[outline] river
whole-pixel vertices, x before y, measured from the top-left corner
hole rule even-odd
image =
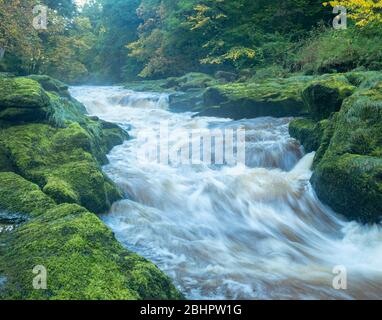
[[[288,135],[288,119],[261,118],[237,121],[217,118],[196,117],[191,113],[174,113],[168,110],[168,95],[158,93],[138,93],[118,87],[96,87],[85,86],[71,88],[71,94],[85,105],[89,114],[117,124],[129,131],[132,139],[113,149],[109,155],[110,162],[103,170],[126,193],[126,199],[114,204],[110,212],[101,217],[115,233],[118,240],[126,247],[152,261],[172,279],[174,284],[190,299],[382,299],[382,230],[380,226],[366,226],[347,221],[318,200],[309,182],[314,154],[304,154],[302,147]],[[245,129],[245,163],[215,165],[208,163],[182,165],[148,160],[139,156],[150,141],[137,138],[142,131],[150,129],[148,134],[157,135],[164,122],[170,131],[169,145],[187,144],[186,136],[178,134],[179,130],[212,129]]]

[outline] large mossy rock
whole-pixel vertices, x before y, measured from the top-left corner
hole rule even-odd
[[[78,205],[70,204],[57,205],[34,184],[13,173],[0,173],[0,210],[8,212],[11,217],[13,212],[23,213],[26,217],[12,232],[0,233],[0,276],[2,280],[0,287],[0,299],[166,299],[178,299],[182,297],[163,273],[151,263],[123,248],[114,237],[112,232],[106,227],[98,217]],[[43,266],[47,272],[47,290],[37,290],[33,288],[33,280],[36,275],[32,271],[35,266]]]
[[[98,151],[102,150],[106,153],[108,148],[101,139],[98,140],[77,123],[73,123],[66,128],[54,128],[46,124],[34,124],[13,126],[0,131],[0,143],[7,151],[12,162],[12,166],[27,179],[38,184],[46,193],[59,203],[77,203],[96,213],[106,212],[114,201],[119,200],[122,196],[116,187],[102,172],[98,161],[104,160],[96,158]]]
[[[47,94],[40,84],[30,79],[24,78],[0,78],[0,121],[19,122],[29,122],[46,121],[49,111],[50,100]]]
[[[299,116],[306,113],[301,94],[307,83],[312,80],[312,77],[292,77],[283,79],[269,79],[243,83],[234,83],[214,86],[207,89],[204,95],[204,109],[200,112],[199,116],[213,116],[226,117],[236,119],[261,117],[262,116],[284,117],[289,116]]]
[[[0,78],[0,107],[3,113],[13,111],[14,117],[2,118],[2,127],[0,131],[0,171],[14,171],[20,174],[25,178],[37,184],[51,197],[59,203],[77,203],[96,213],[101,213],[107,211],[113,202],[120,199],[122,195],[113,182],[102,173],[101,166],[107,163],[106,154],[116,145],[123,143],[129,136],[116,125],[107,123],[98,119],[93,119],[86,116],[86,110],[82,104],[70,97],[66,96],[64,85],[57,81],[48,77],[40,76],[33,76],[29,78]],[[54,91],[45,91],[39,83],[32,79],[37,77],[39,81],[51,83],[52,86],[44,84],[45,87]],[[26,118],[23,110],[27,110],[38,117],[31,119]],[[18,114],[21,109],[22,116]]]
[[[382,218],[382,82],[378,82],[372,89],[361,89],[352,96],[346,99],[339,113],[333,117],[332,136],[320,160],[315,162],[315,172],[312,178],[312,182],[318,195],[322,200],[331,205],[333,209],[351,218],[366,222],[379,222]]]
[[[94,213],[106,212],[113,202],[121,198],[121,193],[114,183],[103,174],[100,166],[107,163],[106,154],[115,146],[127,139],[128,135],[116,125],[85,115],[86,111],[83,105],[67,95],[65,86],[51,78],[43,76],[35,76],[28,78],[0,77],[0,109],[3,115],[15,112],[12,116],[0,118],[0,222],[13,225],[11,231],[0,232],[0,299],[176,299],[183,298],[167,277],[153,264],[123,248],[111,232]],[[44,266],[47,271],[47,290],[35,290],[32,285],[35,275],[32,271],[35,266]],[[24,117],[24,109],[33,111],[38,117]]]
[[[289,126],[289,131],[290,135],[301,142],[305,149],[305,152],[309,153],[318,150],[322,142],[323,136],[326,128],[328,124],[328,120],[324,120],[320,122],[316,122],[310,119],[299,118],[292,121]]]
[[[43,88],[45,90],[50,92],[54,92],[63,97],[71,98],[68,89],[69,91],[69,87],[65,84],[58,80],[52,78],[46,75],[31,75],[26,78],[28,78],[38,82]]]
[[[30,217],[36,216],[42,214],[46,211],[56,206],[56,204],[50,197],[43,193],[37,185],[30,182],[18,175],[12,172],[2,172],[0,175],[1,182],[0,187],[0,209],[10,213],[16,213],[29,216]]]
[[[49,103],[49,98],[44,90],[39,83],[30,79],[26,78],[0,78],[0,107],[3,108],[11,107],[30,108],[42,108],[46,107]]]
[[[382,221],[382,74],[373,72],[362,73],[358,72],[344,75],[350,82],[358,87],[350,97],[345,98],[339,111],[331,115],[328,119],[320,121],[305,119],[298,119],[291,122],[289,130],[291,135],[302,142],[307,151],[317,150],[314,162],[314,171],[311,181],[319,198],[335,210],[348,218],[367,223],[373,223]]]
[[[354,93],[355,89],[344,75],[328,75],[311,82],[302,92],[302,96],[311,117],[316,120],[320,120],[327,119],[333,113],[339,111],[344,100]]]

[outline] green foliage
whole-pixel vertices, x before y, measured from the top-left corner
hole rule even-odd
[[[0,47],[5,49],[4,59],[0,60],[0,71],[9,71],[19,73],[30,73],[36,71],[37,58],[42,48],[41,40],[38,36],[38,32],[32,27],[32,19],[33,21],[32,8],[38,2],[33,0],[16,0],[12,1],[6,0],[0,0],[0,17],[1,21],[0,26]]]
[[[289,63],[292,70],[301,70],[307,74],[318,73],[346,72],[360,67],[371,70],[382,70],[382,28],[371,27],[360,29],[351,26],[346,30],[336,30],[332,28],[319,28],[311,33],[310,37],[303,41],[300,48],[294,57]]]
[[[359,67],[374,70],[382,70],[382,36],[379,24],[379,5],[373,4],[369,15],[364,14],[371,1],[350,1],[356,10],[349,15],[358,24],[350,23],[348,30],[336,30],[327,25],[333,17],[330,7],[322,6],[322,0],[309,1],[293,0],[280,1],[272,0],[184,0],[180,1],[164,0],[91,0],[79,12],[71,0],[59,1],[44,1],[50,6],[48,30],[38,32],[32,28],[32,13],[26,9],[33,6],[35,0],[19,0],[12,2],[1,0],[0,5],[0,14],[2,21],[0,28],[0,46],[6,49],[5,58],[0,61],[0,71],[9,71],[18,74],[47,74],[69,83],[93,82],[98,83],[136,81],[140,78],[157,79],[183,75],[194,71],[212,74],[220,70],[230,71],[250,69],[259,71],[270,70],[274,76],[291,71],[302,71],[307,74],[317,73],[346,72]]]

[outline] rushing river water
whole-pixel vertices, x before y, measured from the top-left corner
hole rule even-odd
[[[318,200],[309,182],[314,154],[304,155],[300,145],[288,135],[288,119],[262,118],[238,121],[214,118],[198,118],[189,113],[173,113],[167,110],[168,98],[165,94],[137,93],[117,87],[76,87],[71,89],[72,95],[85,104],[89,114],[118,124],[129,131],[133,139],[113,149],[109,156],[110,164],[103,169],[125,192],[127,199],[114,204],[110,213],[101,217],[125,246],[152,261],[171,277],[176,286],[190,299],[362,299],[369,298],[382,299],[382,228],[377,226],[363,226],[354,222],[348,222],[333,212]],[[168,122],[170,133],[179,129],[246,128],[246,165],[214,166],[204,163],[196,165],[176,165],[145,161],[136,156],[147,142],[136,138],[142,130],[150,128],[155,135],[163,121]],[[347,290],[335,290],[333,282],[338,284],[336,270],[347,285]],[[188,143],[175,134],[168,139],[170,144]]]

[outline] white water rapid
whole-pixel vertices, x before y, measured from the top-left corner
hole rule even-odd
[[[126,199],[114,204],[112,211],[102,217],[123,245],[152,261],[171,278],[176,286],[190,299],[382,299],[382,228],[378,226],[366,226],[347,221],[333,212],[318,200],[309,182],[314,154],[304,155],[301,146],[287,134],[289,119],[262,118],[238,121],[215,118],[198,118],[189,113],[173,113],[167,110],[168,98],[165,94],[137,93],[117,87],[73,87],[70,93],[85,105],[90,114],[118,124],[129,131],[132,139],[113,149],[109,156],[110,164],[103,169],[125,192]],[[216,128],[246,128],[246,165],[228,166],[212,166],[207,164],[175,166],[144,161],[136,157],[143,145],[142,141],[135,139],[140,131],[148,128],[158,131],[161,121],[168,122],[170,132],[177,129]],[[332,285],[339,282],[337,276],[346,284],[347,290],[339,290]],[[182,143],[180,136],[170,138],[170,144]]]

